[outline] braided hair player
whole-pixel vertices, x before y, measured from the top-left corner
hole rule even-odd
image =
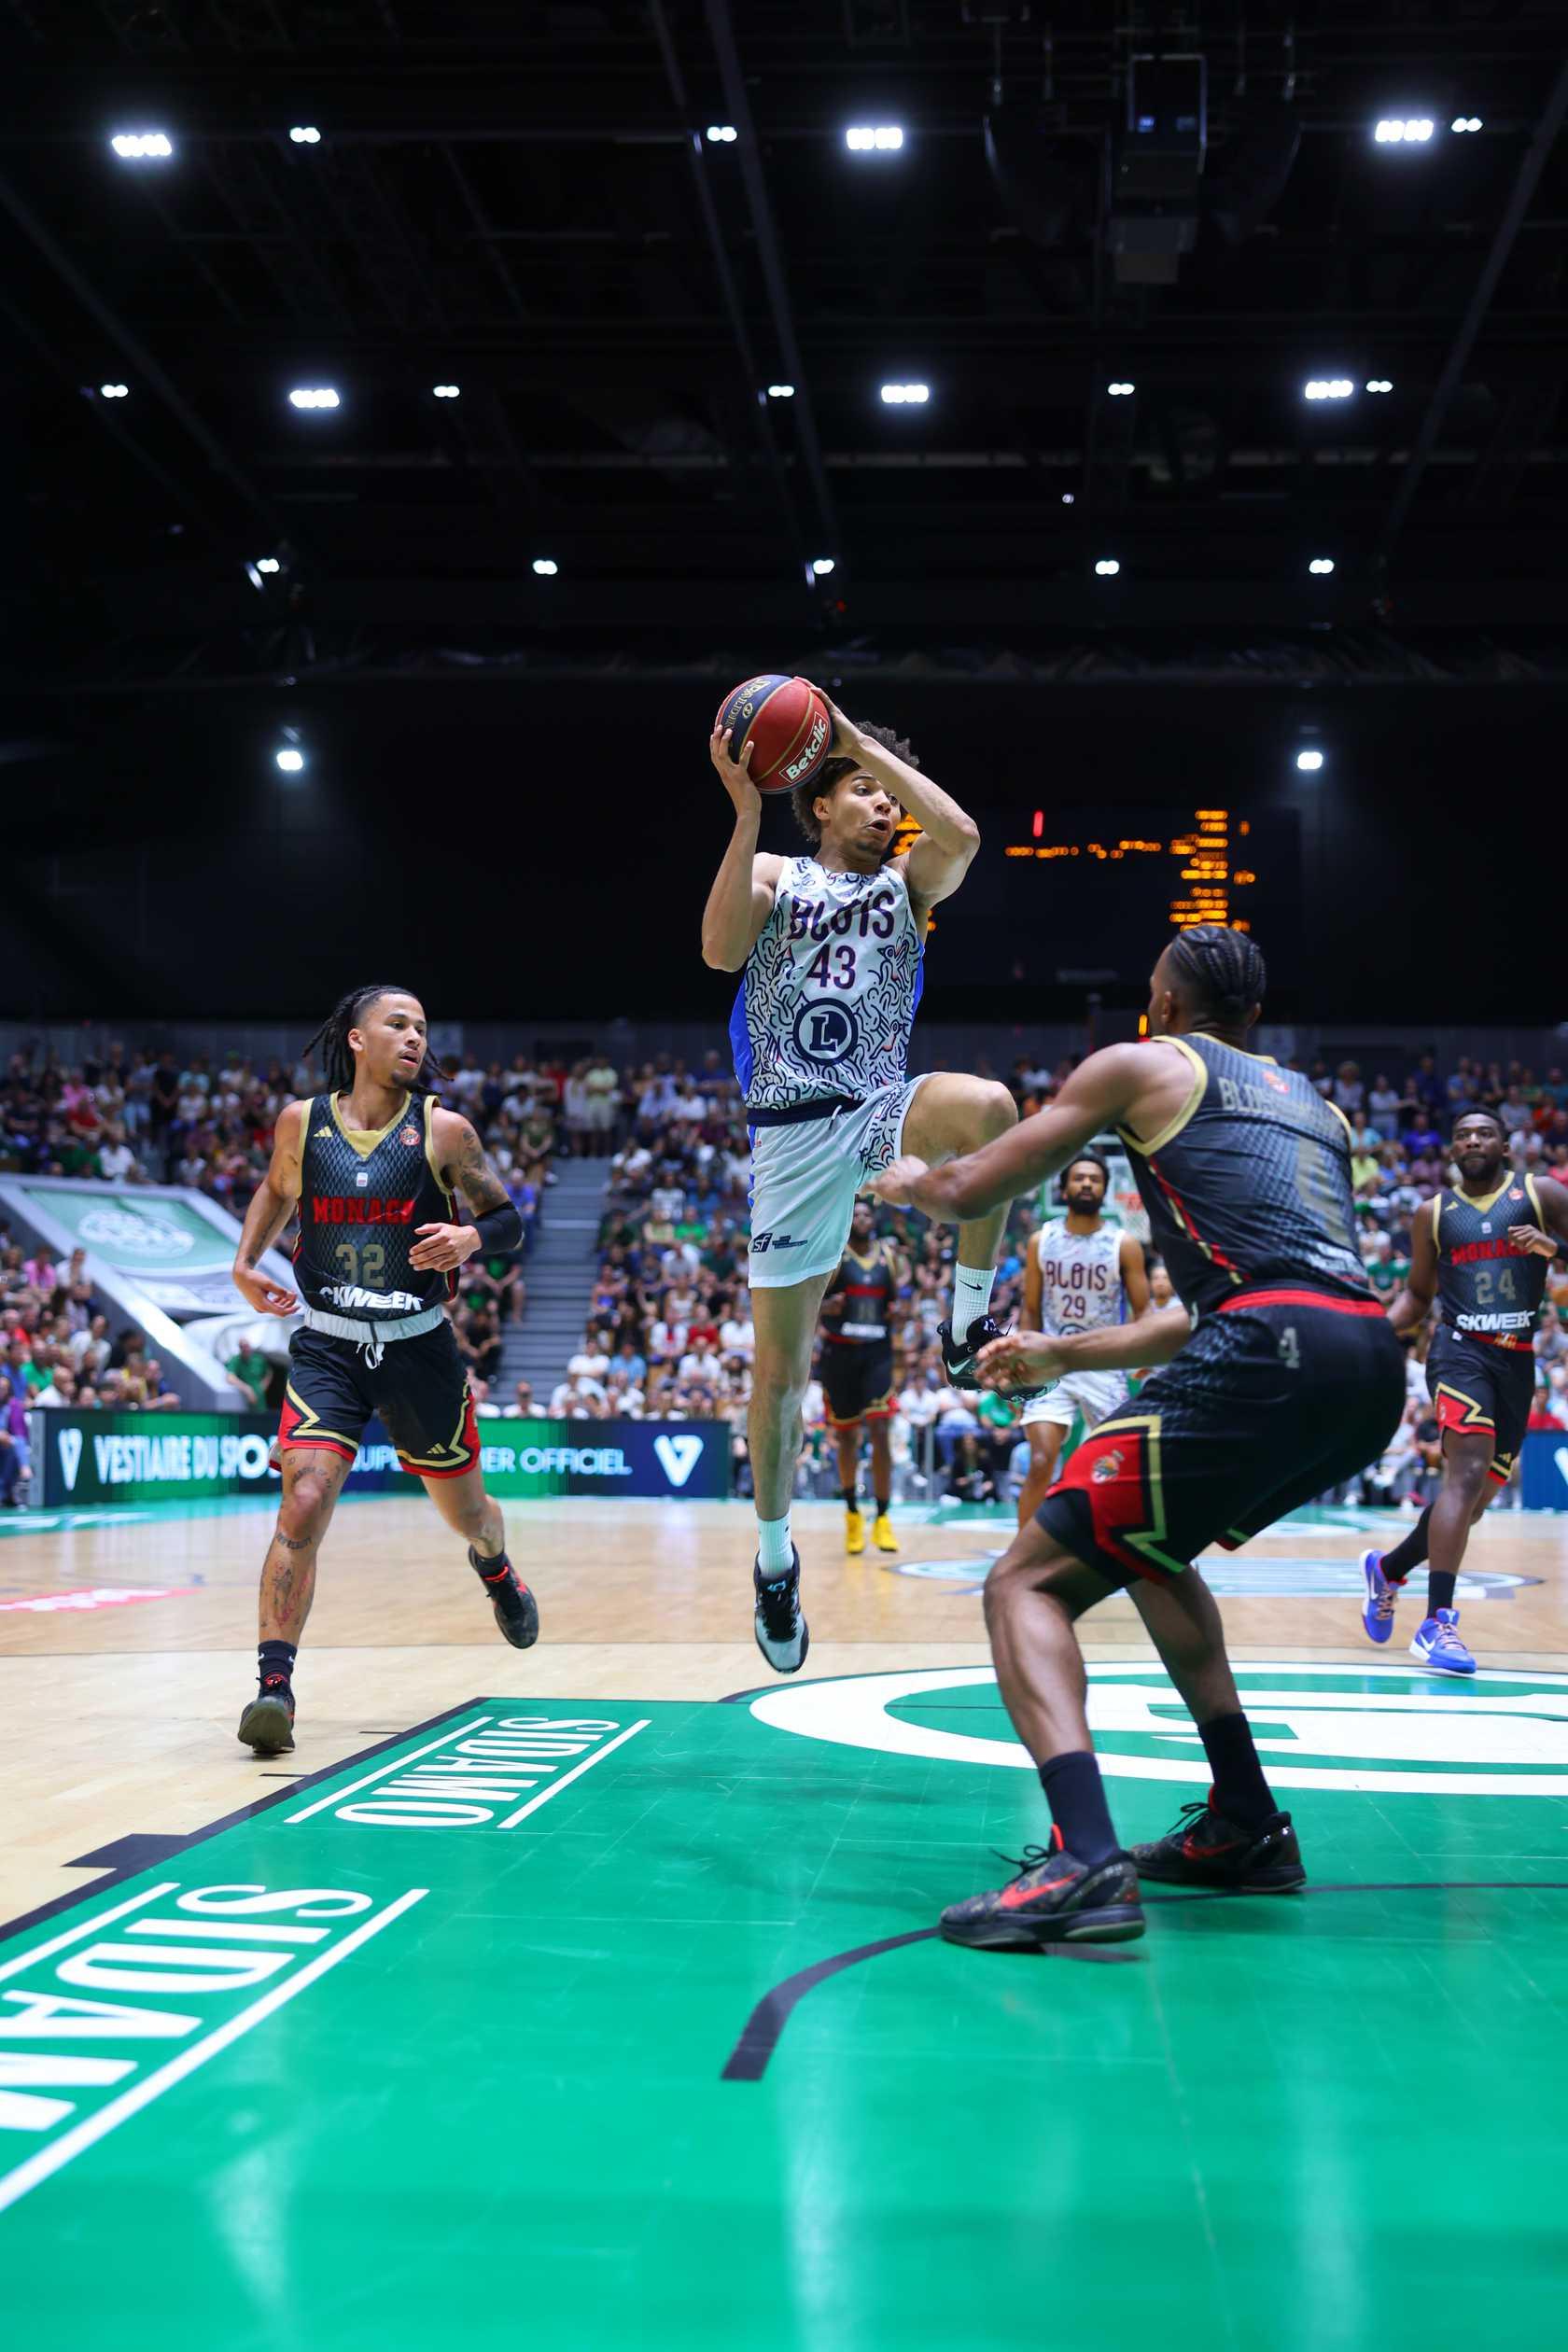
[[[290,1342],[290,1369],[278,1436],[284,1495],[259,1582],[259,1692],[243,1712],[237,1737],[263,1757],[293,1748],[293,1665],[314,1593],[316,1554],[370,1418],[382,1419],[404,1470],[421,1478],[444,1520],[462,1537],[505,1639],[525,1649],[538,1638],[538,1607],[507,1559],[501,1510],[484,1490],[473,1402],[444,1304],[455,1294],[455,1269],[479,1251],[508,1253],[522,1242],[521,1220],[467,1118],[440,1107],[434,1090],[442,1081],[419,999],[402,988],[377,983],[346,994],[306,1050],[322,1049],[329,1091],[285,1106],[276,1122],[272,1165],[245,1216],[232,1279],[250,1304],[268,1314],[293,1315],[301,1297],[271,1281],[259,1267],[264,1253],[299,1208],[300,1230],[293,1255],[304,1311]],[[454,1196],[460,1189],[469,1220],[453,1220]]]
[[[1055,1826],[1052,1850],[1027,1854],[1014,1881],[948,1907],[940,1926],[950,1941],[1003,1947],[1127,1939],[1143,1932],[1139,1878],[1256,1893],[1290,1892],[1306,1880],[1291,1819],[1275,1805],[1228,1663],[1219,1611],[1193,1560],[1211,1542],[1233,1547],[1362,1467],[1386,1446],[1405,1405],[1402,1349],[1365,1280],[1355,1234],[1349,1125],[1303,1076],[1246,1051],[1244,1040],[1260,1015],[1266,967],[1255,944],[1234,931],[1204,924],[1177,934],[1153,968],[1147,1041],[1091,1054],[1049,1106],[987,1148],[934,1171],[910,1157],[889,1166],[875,1187],[882,1198],[941,1217],[969,1217],[1067,1167],[1104,1126],[1116,1127],[1129,1152],[1141,1200],[1183,1304],[1069,1338],[1015,1332],[982,1351],[981,1378],[1007,1388],[1070,1371],[1165,1366],[1092,1432],[987,1580],[986,1617],[1001,1694],[1019,1737],[1036,1762]],[[1090,1738],[1076,1618],[1117,1589],[1128,1589],[1203,1743],[1213,1786],[1167,1837],[1124,1852],[1115,1836]]]

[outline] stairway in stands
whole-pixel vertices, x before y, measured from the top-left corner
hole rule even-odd
[[[581,1348],[597,1262],[596,1239],[604,1204],[609,1161],[563,1159],[554,1164],[557,1182],[548,1188],[534,1251],[523,1267],[528,1299],[522,1323],[503,1325],[503,1367],[492,1393],[497,1403],[511,1403],[517,1379],[526,1378],[532,1384],[536,1407],[542,1415],[570,1357]]]

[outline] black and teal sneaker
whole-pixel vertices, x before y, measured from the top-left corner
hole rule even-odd
[[[1248,1829],[1231,1821],[1215,1808],[1212,1789],[1207,1800],[1185,1805],[1175,1827],[1163,1839],[1132,1846],[1129,1855],[1140,1878],[1160,1883],[1248,1893],[1284,1893],[1297,1891],[1307,1880],[1290,1814],[1277,1812],[1256,1829]]]
[[[946,1382],[954,1389],[978,1393],[980,1384],[974,1374],[975,1359],[982,1349],[992,1341],[1006,1336],[1003,1327],[987,1313],[972,1322],[961,1343],[956,1338],[950,1323],[944,1321],[937,1325]]]
[[[1015,1876],[1001,1888],[987,1891],[947,1907],[941,1915],[940,1932],[946,1941],[985,1948],[1035,1949],[1071,1942],[1116,1942],[1142,1937],[1146,1923],[1138,1897],[1138,1878],[1128,1854],[1117,1853],[1093,1867],[1081,1864],[1062,1844],[1059,1831],[1054,1828],[1049,1848],[1027,1847]]]

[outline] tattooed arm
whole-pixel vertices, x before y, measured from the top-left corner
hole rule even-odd
[[[284,1107],[275,1123],[272,1161],[246,1213],[232,1273],[235,1285],[248,1303],[265,1312],[287,1316],[299,1305],[296,1294],[276,1284],[259,1269],[260,1259],[289,1220],[301,1193],[301,1154],[307,1103],[296,1099]]]
[[[432,1140],[442,1183],[460,1193],[473,1218],[469,1224],[431,1224],[419,1226],[409,1262],[417,1268],[449,1272],[481,1249],[504,1253],[521,1246],[522,1223],[469,1119],[457,1113],[437,1109],[432,1119]]]

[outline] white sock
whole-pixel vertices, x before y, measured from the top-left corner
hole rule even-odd
[[[790,1514],[770,1521],[758,1520],[759,1547],[758,1564],[764,1580],[789,1573],[792,1563],[792,1547],[790,1528]]]
[[[963,1345],[973,1323],[985,1315],[990,1304],[995,1280],[995,1267],[978,1269],[958,1264],[955,1270],[954,1302],[951,1322],[955,1340]]]

